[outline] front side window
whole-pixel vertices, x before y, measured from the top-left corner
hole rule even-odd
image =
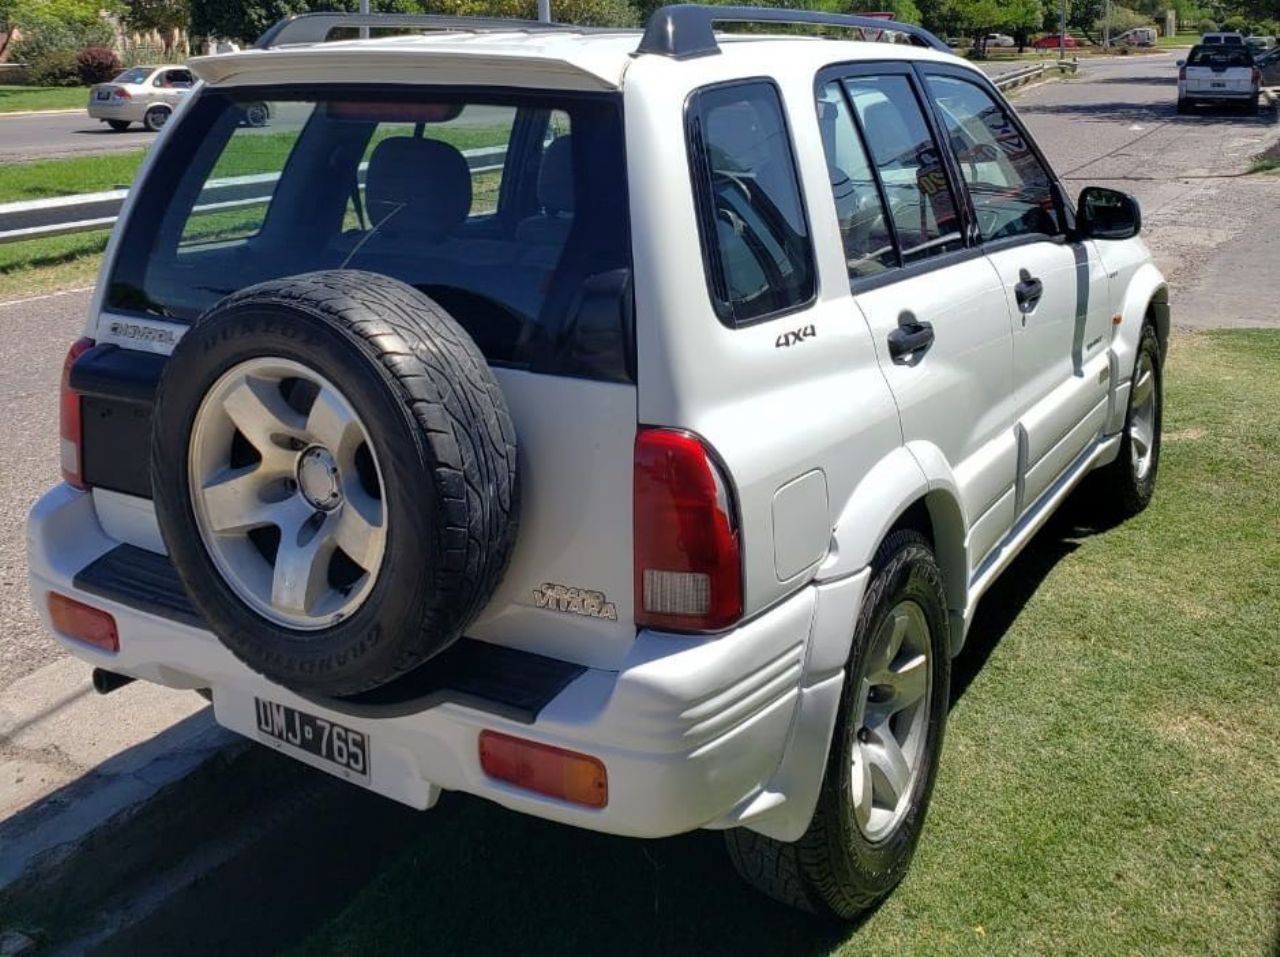
[[[712,295],[722,320],[738,325],[799,307],[815,295],[813,256],[793,155],[777,89],[770,83],[759,81],[712,88],[695,93],[690,105],[690,147],[692,170],[699,202],[699,223]]]
[[[964,243],[960,222],[941,153],[931,133],[909,78],[902,74],[852,76],[843,80],[867,140],[867,145],[882,182],[905,263],[963,248]]]
[[[981,236],[985,240],[1037,234],[1055,236],[1064,231],[1055,200],[1052,177],[1033,150],[1031,144],[1006,111],[984,89],[964,79],[942,75],[928,75],[928,89],[937,108],[973,204]]]
[[[491,363],[538,371],[619,380],[630,378],[630,238],[621,102],[614,96],[501,91],[326,89],[311,88],[205,90],[184,113],[180,136],[168,137],[127,221],[108,287],[109,308],[190,321],[224,297],[257,282],[325,269],[362,269],[395,277],[429,294],[467,329]],[[248,122],[266,104],[266,126]]]

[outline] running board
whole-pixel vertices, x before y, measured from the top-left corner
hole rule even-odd
[[[327,709],[359,717],[386,718],[418,713],[444,703],[456,703],[525,724],[532,724],[545,706],[587,669],[580,665],[464,637],[411,673],[374,690],[343,698],[301,695]],[[74,576],[74,588],[130,608],[191,627],[206,629],[207,625],[190,600],[169,558],[125,543],[99,557]]]

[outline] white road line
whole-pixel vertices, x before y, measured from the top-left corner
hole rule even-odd
[[[5,301],[0,301],[0,308],[15,306],[70,295],[91,291],[93,290],[94,286],[89,286],[59,291],[47,294],[15,300]]]

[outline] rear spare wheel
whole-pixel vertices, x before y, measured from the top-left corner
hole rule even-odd
[[[166,546],[191,598],[223,643],[252,669],[303,693],[342,696],[377,687],[413,669],[454,642],[487,602],[508,564],[516,536],[518,509],[515,433],[501,390],[473,340],[438,304],[408,285],[380,275],[332,270],[264,283],[225,298],[199,319],[174,350],[159,385],[152,436],[151,475],[156,511]]]

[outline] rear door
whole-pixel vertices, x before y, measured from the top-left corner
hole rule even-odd
[[[973,568],[997,544],[1012,523],[1016,449],[1013,433],[1014,415],[1010,326],[999,275],[978,250],[968,247],[964,216],[921,99],[917,78],[904,63],[829,69],[819,79],[819,108],[852,290],[871,330],[883,372],[898,404],[904,440],[920,454],[942,454],[954,472],[970,528],[969,551]]]
[[[999,275],[1013,325],[1013,377],[1022,450],[1017,501],[1018,514],[1030,507],[1101,433],[1108,398],[1110,309],[1106,273],[1091,242],[1069,240],[1064,209],[1052,175],[1025,130],[985,80],[965,70],[925,67],[926,85],[968,193],[983,251]]]

